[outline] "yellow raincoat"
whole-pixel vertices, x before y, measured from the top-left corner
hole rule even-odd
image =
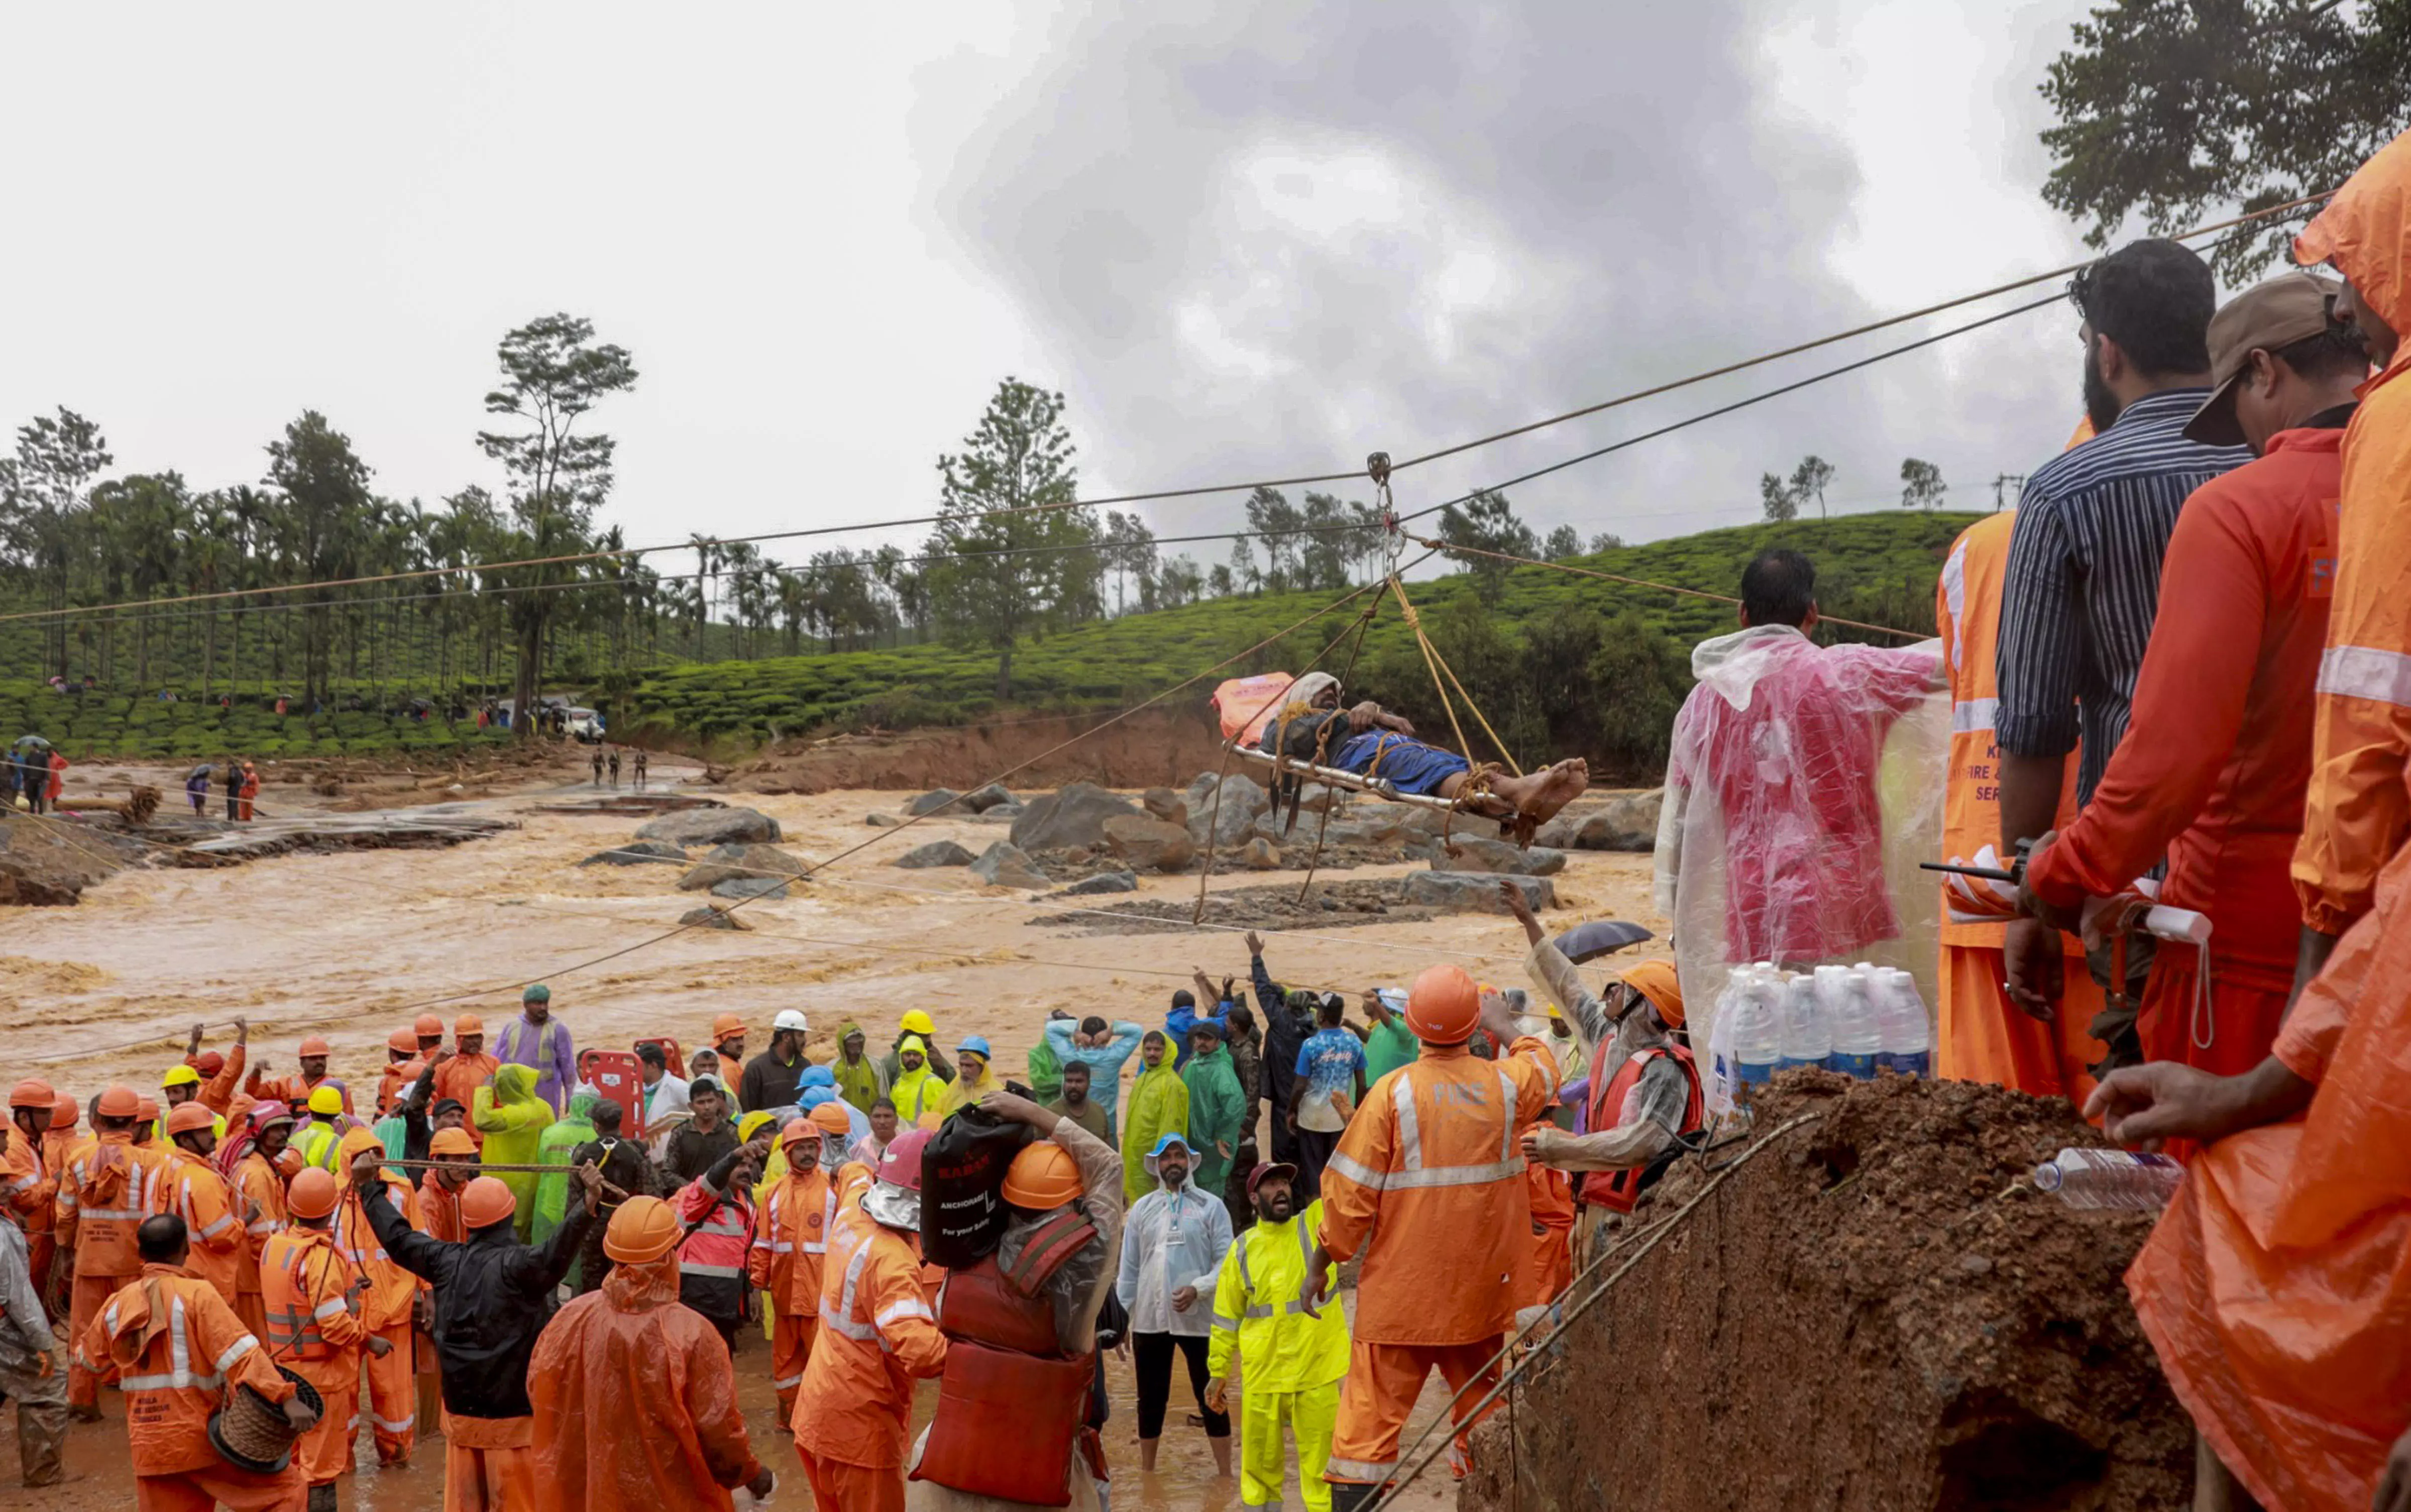
[[[553,1108],[534,1094],[536,1072],[528,1066],[505,1064],[495,1071],[491,1084],[476,1089],[471,1119],[484,1138],[480,1159],[487,1166],[535,1165],[538,1161],[543,1132],[553,1121]],[[533,1173],[495,1172],[498,1179],[510,1188],[518,1200],[513,1224],[523,1243],[530,1237],[535,1214],[538,1176]]]

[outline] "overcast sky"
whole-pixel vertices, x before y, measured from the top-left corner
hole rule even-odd
[[[640,543],[925,514],[934,503],[933,467],[1007,374],[1064,390],[1091,494],[1354,466],[1376,447],[1405,456],[2080,257],[2076,230],[2042,205],[2039,79],[2084,2],[1950,7],[1919,0],[1747,4],[942,5],[905,6],[42,7],[13,12],[0,119],[11,228],[0,241],[0,428],[65,404],[103,424],[122,471],[178,469],[197,488],[258,479],[265,443],[305,407],[349,433],[385,493],[428,501],[498,475],[473,445],[500,334],[539,313],[573,311],[635,353],[640,386],[599,413],[620,442],[620,487],[606,514]],[[1755,518],[1757,476],[1817,450],[1837,465],[1832,503],[1863,509],[1896,501],[1903,456],[1938,462],[1960,505],[1990,504],[1989,478],[2047,459],[2079,415],[2073,315],[2052,309],[1514,490],[1526,520],[1643,539]],[[1401,476],[1398,501],[1410,509],[1965,317],[1961,315],[1681,392]],[[1219,529],[1238,516],[1235,495],[1147,506],[1159,535]]]

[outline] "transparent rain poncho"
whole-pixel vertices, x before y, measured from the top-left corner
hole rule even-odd
[[[1934,1003],[1938,946],[1938,891],[1917,865],[1938,855],[1951,711],[1937,640],[1900,649],[1848,644],[1821,648],[1793,627],[1758,626],[1700,643],[1692,656],[1697,685],[1675,721],[1656,851],[1656,904],[1669,917],[1692,1042],[1703,1053],[1713,1042],[1719,999],[1732,965],[1766,960],[1791,968],[1863,960],[1911,971],[1926,1002]]]

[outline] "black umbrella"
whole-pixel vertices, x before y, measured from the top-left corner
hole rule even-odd
[[[1652,932],[1639,925],[1624,921],[1606,919],[1583,924],[1557,936],[1554,944],[1571,962],[1579,964],[1617,952],[1651,939]]]
[[[187,781],[197,778],[206,779],[214,772],[214,763],[205,761],[197,765],[187,772]]]

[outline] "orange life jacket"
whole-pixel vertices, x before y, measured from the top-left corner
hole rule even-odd
[[[1622,1106],[1649,1065],[1660,1058],[1672,1057],[1682,1069],[1688,1088],[1678,1136],[1697,1134],[1703,1126],[1704,1105],[1702,1086],[1691,1051],[1680,1046],[1669,1045],[1650,1049],[1629,1057],[1611,1078],[1594,1083],[1588,1111],[1588,1130],[1600,1134],[1615,1128]],[[1581,1174],[1578,1194],[1584,1203],[1628,1214],[1635,1207],[1649,1167]]]
[[[938,1301],[938,1324],[949,1342],[936,1417],[912,1476],[972,1494],[1035,1505],[1060,1506],[1068,1504],[1067,1469],[1083,1424],[1095,1366],[1093,1350],[1070,1358],[1061,1353],[1046,1282],[1098,1235],[1084,1214],[1068,1211],[1037,1226],[1008,1269],[992,1254],[969,1270],[950,1271]]]

